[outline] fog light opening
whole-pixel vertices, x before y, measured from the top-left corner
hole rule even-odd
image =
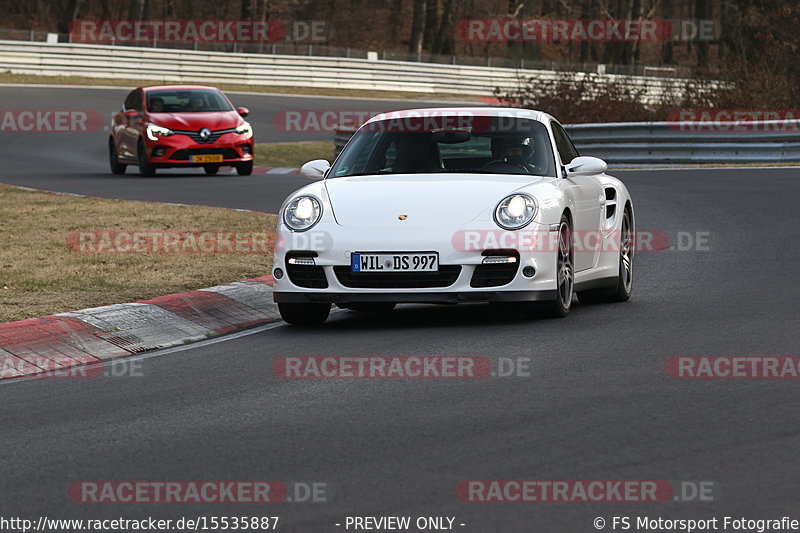
[[[531,278],[535,275],[536,271],[534,267],[530,266],[527,266],[523,268],[522,272],[525,277]]]
[[[296,265],[312,266],[316,265],[314,257],[292,257],[287,260],[287,263],[291,265]]]
[[[273,272],[273,275],[275,279],[280,279],[283,277],[284,273],[282,269],[280,268],[275,268]]]
[[[515,263],[517,262],[517,258],[513,256],[487,256],[482,260],[482,264],[502,264]]]

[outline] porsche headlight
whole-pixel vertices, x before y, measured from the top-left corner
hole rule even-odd
[[[521,229],[532,221],[537,209],[536,204],[532,197],[522,194],[514,194],[503,199],[496,208],[495,213],[495,220],[498,225],[504,229],[513,230]]]
[[[253,131],[252,127],[249,122],[245,122],[237,127],[235,131],[237,134],[244,135],[249,140],[253,135]]]
[[[284,209],[283,219],[286,225],[291,229],[295,231],[304,231],[309,229],[318,222],[322,214],[322,207],[320,201],[311,196],[301,196],[292,200]]]
[[[162,127],[155,124],[148,124],[146,130],[147,137],[151,140],[158,141],[159,137],[168,136],[172,135],[174,133],[167,128]]]

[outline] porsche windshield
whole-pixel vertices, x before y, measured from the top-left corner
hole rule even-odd
[[[327,177],[331,178],[364,175],[424,173],[446,173],[525,174],[543,176],[555,176],[554,158],[546,127],[541,122],[513,117],[463,117],[441,116],[432,119],[428,117],[392,118],[368,124],[360,129],[337,160]]]

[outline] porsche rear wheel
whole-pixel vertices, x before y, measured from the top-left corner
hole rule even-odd
[[[578,293],[580,303],[604,303],[623,302],[629,300],[632,291],[633,275],[633,260],[635,247],[634,242],[634,228],[630,210],[626,209],[623,214],[620,236],[620,247],[618,276],[616,286],[608,289],[597,289],[582,291]]]
[[[289,324],[293,325],[308,326],[315,326],[323,324],[329,316],[331,305],[319,303],[278,303],[279,312],[283,320]]]

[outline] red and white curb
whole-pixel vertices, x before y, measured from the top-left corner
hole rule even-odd
[[[286,167],[253,167],[253,174],[300,174],[300,168]],[[234,167],[230,167],[229,174],[236,175],[237,173]]]
[[[112,305],[0,324],[0,379],[50,373],[74,366],[89,364],[153,349],[179,345],[244,328],[279,320],[279,314],[272,298],[273,276],[265,276],[240,282],[183,293],[169,295],[139,302]]]
[[[257,167],[253,169],[253,174],[300,174],[300,168],[280,167]]]

